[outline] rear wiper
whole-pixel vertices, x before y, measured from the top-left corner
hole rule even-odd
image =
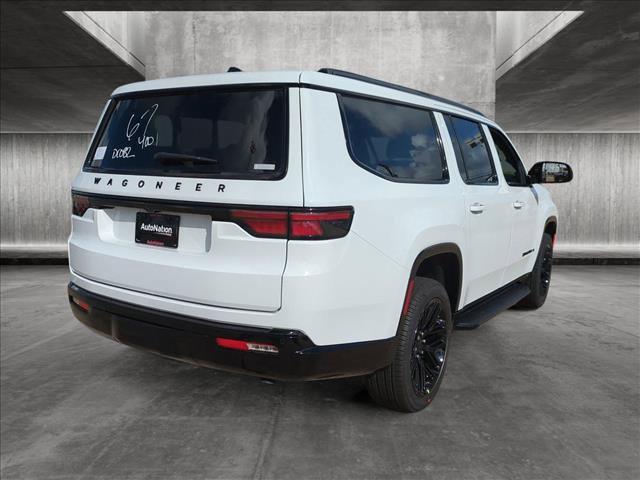
[[[158,152],[154,154],[154,159],[159,161],[163,163],[168,162],[174,161],[183,162],[196,162],[218,164],[219,160],[217,159],[193,155],[186,154],[182,154],[167,152]]]

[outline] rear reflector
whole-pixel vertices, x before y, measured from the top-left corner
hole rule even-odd
[[[221,347],[226,348],[237,350],[246,351],[251,351],[267,353],[278,353],[279,351],[277,347],[273,345],[269,344],[252,342],[248,342],[240,340],[221,338],[217,337],[216,340],[217,345]]]
[[[87,313],[90,307],[88,303],[75,297],[72,297],[72,301],[83,310]]]
[[[402,315],[405,316],[408,314],[409,307],[410,307],[413,290],[414,290],[415,281],[412,277],[409,282],[406,293],[405,298],[405,299],[402,311]]]
[[[257,237],[276,238],[286,238],[296,240],[319,240],[340,238],[345,236],[349,232],[353,216],[353,209],[349,207],[341,207],[337,208],[305,208],[284,210],[232,209],[229,217],[252,235]]]

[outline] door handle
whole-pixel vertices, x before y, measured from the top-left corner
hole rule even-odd
[[[518,201],[513,202],[513,207],[516,209],[522,209],[524,207],[525,203],[521,201],[517,200]]]
[[[470,212],[475,214],[479,214],[483,212],[485,207],[483,204],[476,202],[472,204],[469,207]]]

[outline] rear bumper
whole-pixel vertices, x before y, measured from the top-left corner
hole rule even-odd
[[[71,308],[77,319],[91,329],[121,343],[198,365],[281,380],[312,380],[356,376],[371,373],[391,363],[395,342],[394,338],[372,341],[334,345],[316,346],[304,333],[297,331],[251,327],[208,321],[134,305],[95,294],[70,283],[68,287],[68,292]],[[278,348],[278,354],[234,350],[218,346],[215,341],[217,337],[270,344]],[[87,312],[73,301],[73,297],[89,305]]]

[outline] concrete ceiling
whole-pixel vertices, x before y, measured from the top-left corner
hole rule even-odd
[[[105,99],[116,86],[143,78],[139,73],[68,18],[63,11],[104,10],[308,10],[318,9],[468,10],[585,10],[584,14],[498,80],[496,100],[497,119],[510,131],[640,131],[640,91],[640,13],[636,3],[624,0],[604,1],[578,0],[537,1],[485,0],[470,1],[364,0],[330,1],[300,0],[229,0],[225,1],[205,0],[55,0],[4,0],[1,4],[1,115],[0,130],[5,132],[54,131],[91,131]]]
[[[1,80],[0,131],[7,132],[60,131],[92,131],[105,101],[115,87],[124,83],[141,80],[142,76],[74,23],[58,8],[52,8],[44,2],[3,2],[0,18],[2,54],[0,58]]]
[[[594,4],[602,3],[603,0],[424,0],[2,0],[3,4],[18,4],[29,7],[34,6],[41,9],[55,8],[60,11],[81,10],[108,10],[112,11],[127,10],[148,11],[169,10],[194,10],[203,11],[226,10],[252,11],[267,10],[289,10],[298,11],[321,10],[392,10],[443,11],[488,10],[492,11],[505,10],[582,10]],[[632,0],[608,0],[607,4],[628,4]]]
[[[498,79],[496,86],[496,119],[508,131],[593,131],[597,132],[614,131],[640,131],[640,5],[619,5],[615,8],[603,3],[591,7],[554,37]]]

